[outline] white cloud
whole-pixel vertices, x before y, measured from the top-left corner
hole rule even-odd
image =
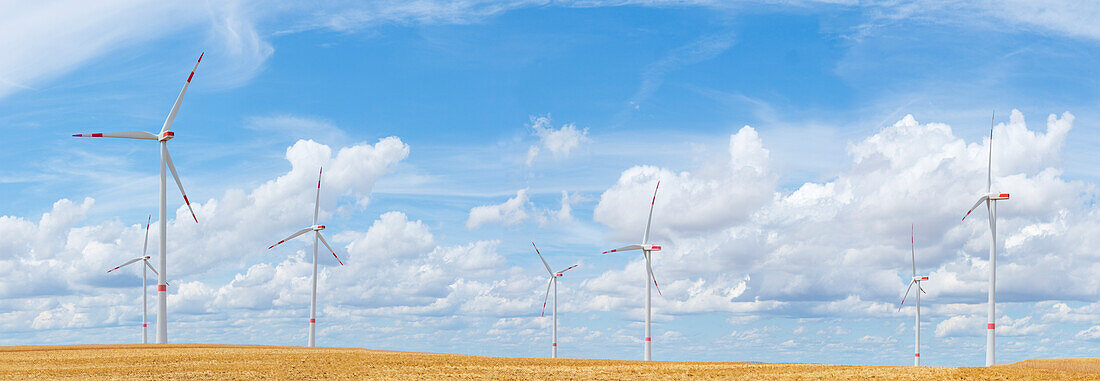
[[[657,182],[662,181],[655,200],[653,234],[665,235],[672,231],[685,232],[705,231],[743,222],[773,197],[776,176],[768,172],[768,150],[764,149],[755,130],[747,126],[729,138],[729,146],[724,156],[710,161],[695,172],[679,172],[648,166],[637,166],[624,171],[615,185],[603,193],[594,211],[594,220],[606,224],[622,235],[630,237],[640,236],[644,229]]]
[[[968,143],[953,135],[950,127],[939,123],[921,124],[908,115],[893,125],[849,146],[852,165],[829,180],[806,183],[787,193],[779,190],[768,162],[768,151],[752,129],[747,127],[731,136],[727,151],[687,172],[642,165],[625,170],[617,183],[602,195],[593,219],[610,227],[622,244],[638,239],[644,228],[654,184],[660,179],[653,220],[653,241],[664,246],[653,258],[658,279],[673,279],[656,305],[659,312],[672,314],[728,310],[732,302],[710,303],[701,309],[684,302],[691,294],[674,280],[699,279],[719,295],[740,277],[747,279],[745,290],[738,300],[751,300],[765,308],[759,312],[798,316],[850,314],[887,317],[896,315],[908,270],[908,236],[910,223],[916,225],[918,271],[931,275],[926,300],[973,305],[984,303],[988,272],[986,258],[988,229],[984,223],[958,220],[975,197],[983,191],[988,143]],[[1008,122],[995,126],[994,187],[1014,194],[1000,209],[999,235],[1007,242],[998,259],[998,279],[1028,279],[1024,282],[1000,282],[998,289],[999,299],[1006,302],[1049,300],[1088,300],[1100,291],[1100,282],[1089,275],[1097,270],[1097,253],[1100,243],[1086,232],[1100,231],[1100,216],[1088,206],[1094,187],[1059,178],[1060,149],[1072,127],[1073,115],[1050,116],[1045,133],[1027,129],[1022,113],[1013,110]],[[585,283],[592,302],[612,309],[636,306],[629,296],[641,293],[642,259],[633,257],[624,269],[609,271]],[[1005,324],[1005,335],[1027,335],[1043,328],[1023,318]],[[960,317],[944,322],[940,332],[957,332]]]
[[[502,204],[482,206],[478,206],[471,209],[466,224],[467,229],[474,229],[487,224],[498,224],[508,226],[514,226],[520,224],[533,214],[532,205],[527,195],[528,189],[520,189],[517,193],[515,197],[509,199]]]
[[[421,254],[433,247],[435,238],[421,221],[410,222],[404,213],[392,211],[383,214],[372,225],[366,233],[358,236],[348,244],[348,253],[354,257],[373,262],[399,257],[406,258]]]
[[[1093,326],[1077,333],[1076,337],[1081,339],[1095,341],[1100,341],[1100,326]]]
[[[539,144],[530,146],[527,156],[526,163],[529,167],[541,151],[541,147],[549,150],[555,160],[559,160],[567,158],[573,150],[578,148],[581,144],[588,141],[588,129],[577,129],[573,123],[566,124],[557,129],[552,126],[549,116],[541,116],[539,117],[531,116],[531,122],[530,126],[539,140]]]

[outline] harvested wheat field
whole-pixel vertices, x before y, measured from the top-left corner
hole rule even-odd
[[[0,348],[0,379],[146,379],[169,380],[214,379],[600,379],[613,380],[630,379],[653,380],[682,379],[806,380],[811,379],[897,379],[901,380],[954,379],[1010,380],[1037,379],[1100,380],[1100,359],[1030,360],[1015,364],[990,368],[896,367],[700,362],[643,362],[584,359],[560,359],[507,358],[330,348],[174,344],[170,345],[100,345],[12,347]]]

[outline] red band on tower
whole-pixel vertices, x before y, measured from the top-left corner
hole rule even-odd
[[[166,292],[166,285],[158,285],[158,292]]]
[[[996,329],[995,328],[995,324],[993,323],[988,323],[987,325],[987,329],[992,330]]]
[[[645,340],[645,341],[649,342],[647,341],[651,341],[651,338],[650,337],[646,337]]]
[[[315,323],[315,319],[313,318],[312,318],[308,321],[311,323]]]

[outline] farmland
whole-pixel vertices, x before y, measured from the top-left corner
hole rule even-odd
[[[170,380],[216,379],[608,379],[666,380],[671,379],[888,379],[910,380],[925,379],[1047,379],[1100,380],[1100,359],[1029,360],[1014,364],[990,368],[948,367],[894,367],[703,362],[644,362],[588,359],[561,359],[509,358],[368,350],[362,349],[176,344],[164,345],[95,345],[6,347],[0,348],[0,379],[147,379]]]

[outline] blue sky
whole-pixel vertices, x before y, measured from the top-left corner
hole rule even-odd
[[[265,247],[308,223],[316,167],[327,165],[321,214],[348,267],[323,262],[319,306],[319,345],[512,356],[546,356],[549,352],[549,321],[538,314],[545,280],[529,242],[536,241],[554,267],[582,264],[561,282],[561,356],[640,359],[643,274],[638,256],[601,256],[597,253],[641,238],[650,189],[661,178],[653,235],[667,248],[654,261],[665,296],[655,297],[654,359],[842,363],[901,365],[910,364],[913,308],[896,309],[906,283],[908,227],[916,224],[918,265],[932,277],[923,306],[922,356],[928,365],[981,365],[983,358],[987,234],[983,218],[957,222],[981,189],[990,113],[997,109],[994,184],[1014,193],[1001,210],[998,303],[999,363],[1039,357],[1100,356],[1100,285],[1091,274],[1100,271],[1100,215],[1096,211],[1100,37],[1096,5],[1021,1],[943,6],[916,0],[869,6],[828,2],[628,3],[459,2],[208,3],[191,10],[138,2],[94,7],[61,1],[17,6],[1,18],[0,41],[12,47],[0,63],[0,228],[1,344],[122,343],[140,340],[140,279],[103,271],[138,254],[145,216],[156,213],[156,148],[126,140],[77,140],[73,132],[157,131],[199,53],[206,52],[178,115],[170,148],[201,223],[195,227],[174,189],[169,189],[170,339],[175,342],[305,344],[309,278],[305,239],[265,253]]]

